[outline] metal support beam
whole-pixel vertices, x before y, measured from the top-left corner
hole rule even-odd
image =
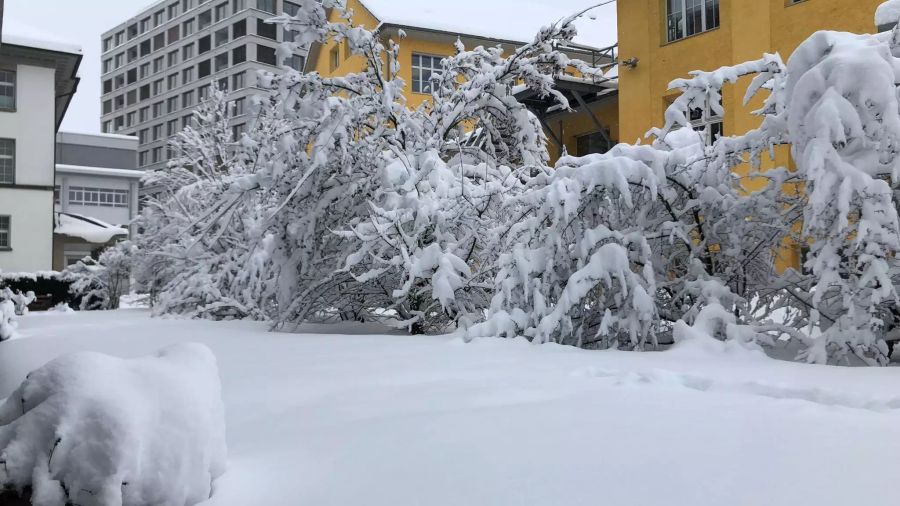
[[[547,123],[543,115],[536,115],[539,121],[545,130],[547,132],[548,132],[554,142],[560,151],[561,153],[564,148],[562,142],[551,127]]]
[[[597,128],[600,134],[611,148],[614,144],[606,133],[606,130],[599,120],[593,113],[588,106],[581,95],[578,91],[572,90],[572,93],[576,99],[580,106],[591,119]]]

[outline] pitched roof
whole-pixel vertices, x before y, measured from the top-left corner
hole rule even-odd
[[[539,29],[567,16],[597,4],[600,0],[359,0],[381,23],[412,27],[518,42],[532,41]],[[580,33],[573,41],[579,44],[600,48],[611,46],[617,42],[616,5],[613,3],[596,9],[575,23]]]

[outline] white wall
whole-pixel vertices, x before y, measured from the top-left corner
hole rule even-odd
[[[97,219],[115,225],[128,225],[134,216],[133,206],[125,207],[85,206],[68,204],[68,194],[67,189],[71,187],[82,187],[125,190],[130,190],[130,200],[134,201],[134,193],[136,193],[136,180],[124,178],[66,174],[59,171],[56,176],[56,183],[61,189],[61,202],[60,209],[64,212],[78,214]]]
[[[16,140],[16,185],[29,185],[44,186],[51,189],[0,188],[0,215],[10,215],[12,219],[12,251],[0,252],[0,269],[8,272],[48,270],[52,269],[53,211],[54,157],[55,153],[55,73],[53,69],[21,65],[17,65],[17,99],[15,112],[0,112],[0,138],[10,138]]]
[[[0,251],[0,270],[7,272],[31,272],[52,270],[53,228],[53,193],[48,191],[27,190],[6,188],[0,188],[0,215],[11,215],[11,251]]]

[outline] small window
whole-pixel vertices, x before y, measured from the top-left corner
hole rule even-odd
[[[245,87],[246,83],[245,82],[245,76],[246,72],[241,72],[237,73],[232,76],[232,91],[240,90]]]
[[[232,35],[234,39],[246,36],[247,32],[246,23],[246,19],[235,22],[232,26]]]
[[[233,65],[237,65],[246,61],[246,46],[240,46],[232,49],[232,59]]]
[[[721,115],[716,114],[709,104],[705,104],[701,107],[696,107],[691,109],[690,114],[690,119],[691,125],[694,130],[702,133],[707,144],[710,145],[719,137],[723,134],[723,119]]]
[[[194,104],[194,94],[193,90],[182,93],[182,107],[185,108],[192,107]]]
[[[166,44],[166,33],[160,33],[153,37],[153,50],[156,51],[162,49]]]
[[[220,72],[224,70],[228,67],[229,63],[229,54],[227,51],[222,53],[215,56],[214,63],[215,72]]]
[[[167,122],[167,134],[169,137],[173,136],[177,134],[179,130],[178,126],[179,122],[178,119],[174,119]]]
[[[145,85],[144,85],[139,88],[139,92],[140,100],[145,100],[149,99],[151,95],[151,91],[150,86],[151,85],[147,84]]]
[[[5,215],[0,217],[0,249],[11,249],[11,216]]]
[[[340,45],[334,45],[329,52],[329,67],[331,72],[333,72],[339,67],[341,62],[340,57]]]
[[[227,26],[215,32],[214,36],[215,40],[214,41],[215,47],[218,47],[228,42],[229,40],[229,30]]]
[[[182,85],[192,82],[194,79],[194,67],[183,69],[182,74]]]
[[[176,3],[169,5],[167,11],[168,17],[170,20],[173,19],[178,16],[178,5],[179,4]]]
[[[295,70],[299,71],[303,71],[305,64],[305,57],[298,55],[292,55],[286,63],[289,67]]]
[[[5,70],[0,70],[0,110],[15,110],[16,106],[16,72]]]
[[[671,42],[717,28],[720,22],[719,0],[666,0],[667,12],[666,24],[668,41]]]
[[[191,43],[186,45],[182,48],[182,61],[186,61],[194,57],[194,45],[195,44]]]
[[[275,14],[275,0],[256,0],[257,9],[270,13]]]
[[[257,35],[261,37],[267,38],[273,40],[277,40],[277,26],[273,24],[269,23],[261,19],[257,19]]]
[[[271,65],[277,65],[275,48],[267,46],[261,45],[257,45],[257,56],[256,61],[261,63],[265,63]]]
[[[232,0],[232,10],[235,14],[242,10],[246,8],[246,4],[245,0]]]
[[[576,156],[582,157],[589,154],[604,153],[608,152],[612,147],[610,142],[608,142],[609,136],[609,132],[600,133],[599,131],[585,135],[579,136],[576,139],[577,144],[576,149]]]
[[[168,44],[172,44],[176,42],[180,39],[180,29],[178,25],[176,25],[169,29],[167,33],[168,33]]]
[[[138,28],[137,24],[133,24],[127,27],[127,38],[129,41],[133,39],[138,36]]]
[[[178,64],[178,57],[179,53],[177,49],[176,50],[170,51],[167,55],[167,64],[170,68]]]
[[[198,44],[198,50],[199,54],[203,54],[211,50],[211,36],[207,35],[199,39]]]
[[[11,139],[0,139],[0,183],[5,184],[15,184],[16,151],[16,147],[15,140]]]
[[[142,41],[140,44],[140,56],[142,57],[146,56],[150,54],[152,50],[151,44],[151,40],[149,38],[148,40]]]
[[[148,63],[144,63],[140,65],[140,78],[143,79],[151,75],[151,69],[149,61]]]
[[[189,19],[191,20],[184,21],[182,25],[182,34],[186,37],[194,33],[194,19]]]
[[[239,124],[232,127],[232,136],[233,140],[237,141],[241,139],[242,135],[246,132],[246,124]]]
[[[202,78],[207,77],[211,74],[211,64],[210,60],[206,60],[198,63],[198,78]]]
[[[144,166],[148,165],[148,158],[149,152],[147,151],[141,151],[139,154],[138,159],[138,163],[140,167],[144,167]]]
[[[441,71],[441,57],[413,54],[412,57],[412,92],[417,93],[430,94],[432,89],[431,82],[433,75]]]
[[[232,113],[234,117],[241,116],[245,114],[245,105],[246,99],[242,97],[234,100],[233,103],[233,109]]]
[[[174,96],[167,99],[167,109],[168,113],[173,113],[178,111],[179,97]]]
[[[215,7],[215,21],[217,22],[223,20],[227,15],[227,9],[228,7],[227,2],[223,2]]]
[[[212,23],[212,16],[211,11],[207,10],[198,16],[198,29],[202,30],[207,27]]]

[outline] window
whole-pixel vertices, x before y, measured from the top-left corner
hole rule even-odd
[[[133,68],[129,70],[128,70],[126,76],[127,74],[127,82],[129,85],[134,83],[137,81],[138,77],[138,70],[137,68]]]
[[[167,33],[168,35],[168,44],[172,44],[176,42],[180,39],[180,29],[178,25],[176,25],[169,29]]]
[[[227,26],[215,32],[214,36],[215,40],[214,41],[215,47],[218,47],[228,42],[229,38],[229,30]]]
[[[157,102],[152,105],[153,111],[153,118],[157,118],[163,114],[163,102],[159,101],[161,102]]]
[[[147,39],[149,40],[142,41],[140,44],[140,56],[143,57],[148,55],[152,52],[151,40]]]
[[[577,141],[576,156],[582,157],[591,154],[608,152],[612,146],[607,140],[609,136],[608,132],[601,133],[599,132],[595,132],[587,135],[578,136],[576,140]]]
[[[246,124],[239,124],[232,127],[232,138],[236,141],[241,139],[242,135],[246,130]]]
[[[139,109],[139,121],[143,123],[144,122],[146,122],[149,118],[150,111],[150,107],[146,106]]]
[[[137,90],[133,89],[127,92],[126,102],[128,106],[134,105],[137,101]]]
[[[126,127],[131,127],[135,125],[136,123],[137,116],[137,112],[133,111],[126,114]]]
[[[160,57],[154,59],[153,62],[153,74],[161,72],[164,68],[164,57],[160,56]]]
[[[245,106],[246,98],[242,97],[234,100],[233,103],[233,109],[232,113],[234,117],[242,116],[245,112]]]
[[[102,67],[102,71],[105,75],[105,73],[109,73],[112,69],[112,61],[111,59],[107,59],[103,61]]]
[[[228,90],[229,81],[227,77],[226,77],[219,79],[216,84],[216,85],[218,89],[226,92],[230,90]]]
[[[191,115],[187,115],[182,117],[182,129],[187,128],[190,124],[191,120],[193,116]]]
[[[164,81],[161,79],[157,79],[159,80],[155,80],[152,84],[153,90],[153,96],[155,96],[159,95],[163,93],[163,85]]]
[[[194,57],[194,45],[195,44],[191,43],[186,45],[182,48],[182,61],[186,61]]]
[[[170,137],[176,135],[178,132],[178,126],[179,122],[178,119],[174,119],[167,122],[167,135]]]
[[[209,86],[203,86],[203,87],[197,89],[198,95],[198,101],[203,101],[207,99],[209,95]]]
[[[0,110],[15,110],[16,106],[16,72],[5,70],[0,70]]]
[[[106,114],[110,114],[112,111],[112,100],[105,100],[103,103],[102,110],[104,115]]]
[[[178,14],[178,3],[174,3],[170,5],[169,4],[167,11],[167,15],[170,20],[175,18]]]
[[[274,14],[275,12],[275,0],[256,0],[257,9]]]
[[[104,121],[102,124],[102,132],[105,133],[112,133],[112,125],[111,121]]]
[[[291,68],[298,71],[303,71],[305,64],[305,60],[303,56],[297,55],[293,55],[287,59],[286,64]]]
[[[147,151],[141,151],[138,156],[138,164],[142,167],[148,165],[148,158],[149,152]]]
[[[107,94],[112,92],[113,90],[113,81],[110,79],[103,81],[103,94]],[[2,96],[2,84],[0,84],[0,96]],[[1,103],[3,101],[1,100],[0,100]]]
[[[124,118],[123,116],[119,116],[115,118],[114,119],[113,124],[114,132],[118,132],[122,130],[124,127]]]
[[[149,17],[142,19],[140,22],[140,33],[144,33],[150,29],[150,18]]]
[[[184,21],[182,25],[182,34],[186,37],[194,33],[194,19],[189,19],[191,20]]]
[[[227,2],[223,2],[215,7],[214,12],[214,18],[217,23],[227,16],[227,6],[228,8]]]
[[[162,136],[162,124],[158,124],[160,125],[154,125],[152,128],[152,140],[155,141],[159,141]]]
[[[166,44],[166,33],[159,33],[153,37],[153,47],[154,51],[162,49]]]
[[[193,0],[182,0],[181,4],[182,6],[182,13],[186,12],[192,8],[193,8]]]
[[[187,108],[193,106],[194,102],[194,94],[193,90],[182,93],[182,107]]]
[[[277,26],[273,24],[268,23],[261,19],[257,19],[257,35],[261,37],[267,38],[273,40],[277,40]]]
[[[246,19],[234,23],[232,26],[232,35],[233,39],[237,39],[237,38],[246,36],[247,32],[246,25]]]
[[[162,159],[162,148],[160,147],[156,147],[152,149],[152,163],[157,163],[161,161]]]
[[[139,89],[140,100],[146,100],[150,98],[151,94],[150,86],[151,85],[147,84],[142,86]]]
[[[229,54],[226,50],[226,52],[216,55],[214,60],[214,64],[215,72],[220,72],[224,70],[228,67],[229,63]]]
[[[103,38],[102,48],[103,52],[106,52],[110,50],[113,46],[112,41],[113,43],[113,41],[112,37],[108,37],[104,39]]]
[[[203,54],[211,50],[211,36],[207,35],[199,39],[198,44],[198,54]]]
[[[110,189],[72,186],[68,191],[68,198],[69,204],[74,205],[108,207],[129,207],[129,190]]]
[[[167,89],[170,91],[174,90],[178,85],[178,74],[176,73],[172,74],[167,77]]]
[[[179,97],[175,96],[174,96],[167,99],[167,111],[170,113],[176,112],[178,109]]]
[[[245,0],[232,0],[232,9],[233,13],[236,13],[246,8],[246,4]]]
[[[127,62],[130,63],[138,59],[138,46],[134,46],[127,49]]]
[[[127,27],[127,38],[129,41],[133,39],[138,36],[138,28],[137,24],[133,24]]]
[[[167,66],[172,67],[178,64],[178,55],[179,54],[178,50],[172,50],[174,51],[170,51],[167,55]]]
[[[14,184],[15,182],[16,149],[15,140],[11,139],[0,139],[0,183],[7,184]]]
[[[206,60],[198,63],[198,78],[202,78],[207,77],[211,74],[211,65],[210,60]]]
[[[194,67],[183,69],[182,74],[182,84],[186,84],[192,82],[194,79]]]
[[[140,70],[140,78],[143,79],[151,75],[150,68],[150,64],[149,62],[147,63],[141,64],[139,68]]]
[[[441,71],[441,57],[412,54],[412,91],[418,93],[431,94],[431,80],[434,73]]]
[[[207,10],[198,16],[198,29],[202,30],[210,25],[212,21],[211,11]]]
[[[290,16],[296,16],[300,10],[300,6],[288,1],[284,1],[282,11],[283,9],[284,13]],[[285,27],[283,31],[284,33],[284,41],[293,41],[293,30],[289,29]]]
[[[149,130],[147,129],[143,129],[138,132],[139,143],[141,144],[145,144],[148,142]]]
[[[246,61],[246,46],[240,46],[232,49],[232,64],[237,65]]]
[[[119,54],[114,57],[115,60],[115,64],[114,66],[116,69],[121,68],[124,62],[124,54]]]
[[[115,45],[117,46],[121,45],[124,41],[124,31],[120,31],[115,34]]]
[[[114,110],[118,110],[122,109],[125,105],[125,99],[124,95],[121,95],[114,97]]]
[[[114,77],[114,90],[118,90],[124,87],[125,85],[125,75],[121,74],[120,75]]]
[[[667,0],[667,17],[666,21],[668,41],[671,42],[719,27],[719,0]]]
[[[341,62],[340,57],[340,46],[336,44],[330,49],[329,54],[329,67],[332,72],[336,70],[339,66]]]
[[[712,107],[706,102],[702,107],[695,107],[690,110],[690,118],[691,125],[694,130],[702,133],[707,144],[712,144],[717,138],[723,134],[723,119],[721,115],[716,113]]]
[[[240,72],[232,75],[232,91],[236,91],[245,87],[245,76],[246,72]]]
[[[0,249],[11,249],[11,217],[7,215],[5,216],[0,216]]]
[[[154,27],[161,25],[164,21],[165,11],[161,10],[154,13],[153,18],[153,23]]]
[[[256,61],[261,63],[265,63],[271,65],[277,65],[276,58],[275,49],[271,47],[257,44],[257,56]]]

